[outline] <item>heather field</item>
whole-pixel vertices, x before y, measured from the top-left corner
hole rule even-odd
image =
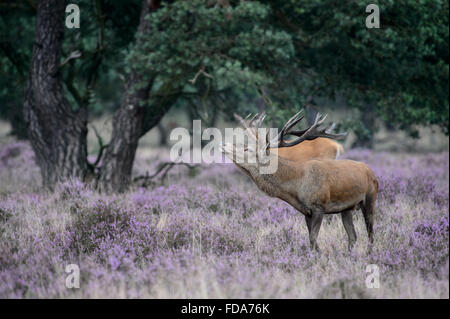
[[[0,144],[0,298],[292,298],[449,298],[449,152],[410,155],[356,150],[347,151],[344,157],[365,162],[374,170],[381,184],[375,219],[375,245],[369,254],[367,236],[361,212],[356,213],[355,220],[358,240],[353,252],[347,252],[347,237],[339,216],[326,216],[318,238],[321,254],[310,251],[306,225],[303,216],[279,200],[270,198],[260,192],[253,183],[230,164],[205,165],[192,169],[182,166],[174,167],[164,181],[156,180],[145,188],[137,187],[125,194],[105,196],[76,181],[60,185],[54,194],[41,190],[39,172],[33,161],[33,154],[28,144],[20,142]],[[161,161],[165,161],[164,152],[139,152],[135,165],[135,175],[153,172]],[[67,274],[64,268],[69,264],[77,264],[80,269],[80,289],[67,289],[65,283]],[[373,263],[379,267],[380,288],[366,288],[366,266]]]

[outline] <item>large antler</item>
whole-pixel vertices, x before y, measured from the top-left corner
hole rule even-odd
[[[244,129],[248,132],[250,136],[256,140],[258,139],[258,129],[264,120],[266,116],[265,112],[261,113],[261,114],[257,113],[254,115],[250,114],[244,119],[240,116],[235,113],[234,114],[235,119],[240,122]]]
[[[269,148],[278,147],[276,148],[285,147],[289,147],[294,146],[306,140],[312,140],[319,137],[324,137],[337,140],[342,139],[346,137],[347,133],[340,133],[336,134],[332,133],[331,132],[336,124],[332,123],[327,127],[323,129],[319,129],[320,125],[322,125],[326,119],[327,115],[322,116],[319,112],[316,117],[313,125],[308,128],[304,130],[298,131],[293,131],[290,129],[301,120],[305,116],[300,116],[301,111],[288,120],[276,138],[272,142],[268,143],[267,147]],[[285,141],[285,135],[292,135],[297,136],[300,138],[290,141]]]
[[[334,129],[335,125],[335,123],[332,123],[327,129],[326,131],[328,132],[326,137],[338,140],[340,140],[346,137],[348,133],[347,132],[335,134],[328,133],[330,132]],[[309,129],[310,128],[304,130],[300,130],[292,131],[287,132],[287,135],[291,135],[300,137],[306,133]]]
[[[338,140],[346,137],[348,133],[340,133],[336,134],[332,133],[331,132],[336,124],[332,123],[327,127],[323,129],[319,129],[320,125],[322,125],[326,119],[327,115],[322,116],[320,113],[318,113],[312,126],[304,130],[296,131],[290,130],[305,117],[302,115],[303,109],[289,119],[285,124],[278,135],[271,141],[269,141],[269,132],[267,132],[266,139],[266,149],[271,148],[289,147],[294,146],[306,140],[312,140],[319,137],[324,137]],[[256,113],[252,118],[250,113],[245,119],[234,113],[235,118],[243,125],[244,129],[246,129],[250,136],[256,140],[258,140],[258,129],[266,117],[265,113],[260,114]],[[292,135],[300,137],[292,141],[285,141],[285,135]]]
[[[345,138],[347,135],[347,132],[335,134],[331,132],[336,124],[332,123],[324,129],[318,129],[324,122],[327,116],[327,115],[322,116],[320,113],[318,113],[312,126],[307,129],[300,131],[287,131],[281,136],[279,140],[278,147],[287,147],[296,145],[306,140],[311,140],[315,139],[319,137],[323,137],[337,140]],[[289,142],[284,142],[283,138],[285,134],[292,135],[300,137],[299,138]]]
[[[287,143],[284,140],[285,135],[288,134],[292,127],[302,120],[304,117],[304,115],[301,115],[303,111],[304,110],[300,110],[300,111],[290,118],[285,124],[276,138],[276,142],[277,146],[275,147],[283,147],[294,146]],[[266,147],[270,148],[272,143],[268,143],[271,144]],[[268,140],[268,136],[267,135],[266,140]]]

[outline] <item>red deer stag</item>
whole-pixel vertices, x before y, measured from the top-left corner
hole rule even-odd
[[[378,190],[378,181],[372,170],[363,163],[350,160],[318,159],[296,162],[279,156],[269,150],[274,147],[291,146],[320,137],[333,138],[337,135],[329,133],[330,127],[323,129],[318,129],[326,118],[318,114],[313,125],[294,141],[288,142],[284,140],[289,131],[301,118],[298,112],[286,123],[277,137],[270,141],[268,132],[264,141],[256,134],[265,116],[257,116],[251,128],[246,121],[242,123],[251,140],[244,149],[244,154],[238,154],[236,145],[226,144],[222,145],[222,152],[234,162],[242,171],[246,173],[263,192],[272,197],[276,197],[286,202],[305,215],[311,247],[319,251],[317,244],[317,238],[324,214],[341,214],[343,224],[348,236],[350,250],[356,242],[356,234],[352,219],[352,214],[358,207],[362,210],[368,234],[370,246],[373,242],[373,224],[376,201]],[[267,165],[267,161],[277,161],[277,170],[271,174],[261,174],[261,168]],[[241,159],[250,156],[257,157],[253,164]],[[265,160],[262,160],[261,154],[265,154]]]

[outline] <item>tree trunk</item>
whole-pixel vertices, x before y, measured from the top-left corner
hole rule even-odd
[[[170,107],[166,102],[148,105],[149,94],[153,83],[153,79],[144,78],[137,70],[132,70],[127,80],[125,86],[125,92],[119,110],[114,114],[112,136],[103,158],[98,181],[98,188],[103,191],[112,192],[110,191],[122,192],[128,189],[131,181],[131,176],[133,164],[139,139],[143,135],[158,124]],[[150,32],[145,16],[152,10],[156,10],[159,6],[153,7],[157,1],[149,1],[143,0],[142,9],[138,32]],[[133,86],[144,81],[148,84],[145,87],[137,90],[133,90]]]
[[[167,146],[168,144],[168,134],[167,130],[161,122],[159,122],[157,126],[159,134],[159,145],[162,146]]]
[[[102,191],[123,191],[127,189],[129,184],[138,141],[142,134],[142,127],[145,107],[140,106],[140,102],[148,100],[149,87],[135,91],[134,92],[131,88],[135,82],[140,80],[138,74],[131,74],[127,80],[126,86],[126,90],[119,109],[115,114],[113,120],[113,129],[111,139],[103,157],[98,186]]]
[[[31,143],[36,155],[36,160],[41,170],[44,186],[52,189],[55,183],[73,178],[84,180],[87,172],[87,148],[86,144],[87,126],[87,112],[85,108],[81,108],[76,111],[72,110],[71,106],[65,98],[63,91],[61,75],[59,69],[62,43],[64,31],[65,0],[41,0],[38,5],[33,54],[24,103],[24,115]]]
[[[371,103],[366,103],[361,111],[361,122],[363,126],[363,132],[359,133],[358,138],[353,146],[356,147],[367,148],[372,149],[374,146],[374,136],[377,130],[376,125],[376,121],[375,106]]]

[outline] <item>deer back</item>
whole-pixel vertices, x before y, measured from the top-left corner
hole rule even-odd
[[[335,159],[339,157],[343,152],[343,147],[338,143],[330,139],[326,138],[316,138],[318,139],[304,141],[301,143],[291,147],[275,148],[271,149],[271,152],[273,152],[279,156],[290,160],[298,162],[313,159]]]

